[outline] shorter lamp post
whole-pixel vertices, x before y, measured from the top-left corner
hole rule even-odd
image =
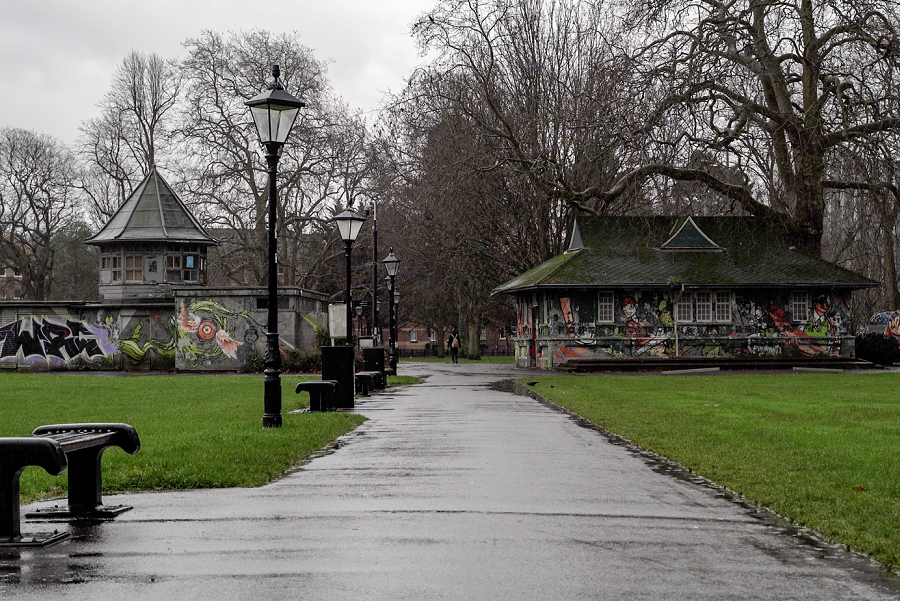
[[[282,398],[280,375],[282,363],[279,345],[278,323],[276,221],[277,217],[277,197],[276,188],[277,166],[281,152],[299,111],[306,104],[285,91],[279,80],[280,72],[278,65],[273,65],[272,74],[274,79],[268,90],[245,102],[250,109],[261,143],[265,147],[268,172],[268,315],[264,366],[264,405],[263,428],[282,427],[281,408]]]
[[[395,296],[395,280],[399,267],[400,260],[396,257],[391,246],[389,254],[383,261],[390,283],[388,300],[389,304],[390,319],[389,326],[389,365],[391,373],[396,375],[397,371],[397,352],[396,315],[394,298]]]
[[[355,307],[355,311],[357,316],[357,324],[358,338],[361,338],[364,334],[363,327],[362,314],[364,309],[362,305],[363,304],[359,304]]]
[[[397,350],[395,353],[395,362],[399,362],[399,308],[400,294],[395,285],[393,288],[393,310],[395,318],[394,321],[394,339],[396,342]]]
[[[352,347],[352,311],[351,284],[351,260],[352,246],[358,235],[366,219],[365,216],[350,209],[348,209],[334,217],[341,236],[345,244],[346,264],[346,314],[347,336],[346,344]]]

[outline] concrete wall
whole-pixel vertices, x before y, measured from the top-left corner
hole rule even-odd
[[[7,301],[0,303],[0,368],[37,371],[93,369],[102,370],[166,370],[176,368],[183,371],[238,370],[256,355],[264,356],[266,311],[258,308],[258,299],[266,294],[257,288],[192,289],[175,289],[175,300],[120,304],[103,303]],[[282,351],[315,349],[316,329],[325,327],[324,299],[320,295],[296,288],[280,290],[279,331]]]
[[[614,314],[612,322],[600,322],[597,290],[554,290],[537,293],[537,304],[531,292],[517,297],[518,335],[516,342],[517,365],[549,369],[572,358],[599,358],[673,356],[691,357],[702,356],[852,356],[855,342],[850,322],[850,291],[807,290],[809,315],[799,320],[792,313],[791,290],[781,289],[728,291],[730,297],[729,318],[722,320],[675,322],[675,307],[681,291],[623,289],[614,291]]]

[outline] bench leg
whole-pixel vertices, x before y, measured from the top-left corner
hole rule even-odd
[[[69,536],[69,532],[41,532],[22,535],[20,527],[20,496],[19,479],[24,467],[15,471],[10,468],[0,469],[0,548],[11,547],[42,547],[51,545],[61,541]]]
[[[310,412],[321,412],[326,410],[322,403],[323,395],[321,391],[313,390],[309,390],[310,400]]]
[[[58,506],[40,509],[26,514],[26,518],[111,518],[134,507],[125,505],[107,506],[102,505],[102,493],[101,456],[106,447],[100,448],[94,447],[71,452],[66,455],[68,463],[68,507]]]

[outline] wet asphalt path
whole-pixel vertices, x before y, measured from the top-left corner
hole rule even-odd
[[[402,374],[429,375],[424,383],[357,400],[357,410],[370,420],[341,440],[338,449],[313,460],[288,477],[262,488],[108,496],[107,503],[132,503],[136,508],[107,523],[73,527],[73,538],[51,548],[0,555],[0,598],[29,599],[571,599],[815,599],[900,599],[900,584],[871,563],[826,545],[816,545],[726,499],[722,492],[662,473],[660,468],[536,400],[490,389],[490,382],[529,373],[498,365],[402,364]],[[67,525],[27,522],[25,532]]]

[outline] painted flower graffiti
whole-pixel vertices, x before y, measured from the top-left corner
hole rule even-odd
[[[237,347],[244,343],[234,340],[233,329],[229,328],[228,317],[238,317],[249,318],[247,311],[237,312],[229,309],[220,303],[210,300],[198,300],[187,306],[182,301],[178,318],[179,340],[178,347],[183,357],[195,366],[201,362],[222,355],[237,360]],[[209,345],[213,340],[215,345]]]

